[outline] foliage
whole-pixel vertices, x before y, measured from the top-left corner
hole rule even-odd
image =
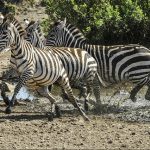
[[[46,12],[49,16],[49,22],[55,21],[60,18],[62,19],[67,18],[67,22],[71,23],[75,25],[84,32],[85,36],[89,39],[90,43],[103,44],[108,44],[131,43],[140,43],[144,41],[149,37],[148,33],[150,33],[150,1],[148,0],[56,0],[58,1],[52,0],[42,0],[46,7]]]
[[[6,11],[8,12],[12,12],[14,15],[16,13],[17,9],[16,5],[13,4],[9,2],[4,2],[4,6]]]
[[[33,7],[35,3],[35,0],[4,0],[6,1],[0,0],[0,11],[4,14],[6,14],[10,12],[14,14],[18,13],[17,12],[20,8],[19,4],[22,5],[23,5],[23,3],[29,4],[28,5]]]
[[[33,8],[35,1],[35,0],[27,0],[27,1]]]
[[[46,36],[48,33],[48,28],[49,30],[48,26],[49,28],[49,23],[48,19],[44,19],[40,24],[42,27],[42,29]]]

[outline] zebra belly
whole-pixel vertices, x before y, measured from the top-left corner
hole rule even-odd
[[[58,76],[52,79],[46,80],[38,80],[34,78],[31,78],[31,79],[27,81],[26,86],[30,89],[36,89],[42,86],[47,86],[52,84],[57,81],[57,79],[60,77]]]

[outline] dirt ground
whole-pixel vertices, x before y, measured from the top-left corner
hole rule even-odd
[[[0,115],[0,145],[1,149],[51,149],[55,148],[56,149],[149,149],[150,145],[149,140],[150,142],[150,128],[149,124],[141,123],[130,123],[109,119],[102,116],[89,116],[92,122],[84,122],[81,117],[75,117],[67,115],[59,119],[56,119],[52,122],[48,122],[44,115],[40,113],[23,113],[22,111],[18,111],[18,113],[14,113],[10,115],[6,115],[2,113]]]
[[[16,106],[13,110],[13,113],[7,116],[4,112],[6,107],[3,101],[0,102],[0,148],[3,149],[61,149],[149,149],[150,145],[150,131],[149,116],[150,112],[148,108],[144,112],[142,108],[142,112],[140,115],[140,110],[129,111],[121,113],[113,113],[113,111],[109,113],[97,114],[91,111],[88,115],[90,119],[90,122],[86,122],[81,118],[76,111],[72,111],[64,112],[61,118],[55,118],[52,122],[48,121],[48,118],[46,114],[50,107],[49,102],[39,98],[38,100],[31,102],[23,102],[27,105]],[[0,72],[4,71],[7,68],[9,59],[10,53],[6,52],[8,53],[0,54]],[[144,120],[141,120],[145,117],[148,117]]]
[[[120,89],[120,94],[113,97],[113,105],[111,106],[105,105],[108,109],[100,108],[99,107],[99,111],[103,109],[102,113],[97,113],[91,110],[88,114],[91,122],[85,122],[82,117],[78,115],[77,111],[70,109],[71,107],[66,104],[62,104],[66,107],[61,108],[69,108],[64,111],[62,110],[62,118],[55,118],[52,122],[48,121],[47,113],[50,107],[49,102],[41,98],[37,100],[30,102],[25,102],[24,101],[25,105],[17,106],[13,109],[13,113],[7,116],[4,112],[6,107],[3,101],[0,101],[0,149],[66,149],[150,149],[150,109],[149,111],[150,105],[142,105],[142,102],[149,103],[144,101],[143,96],[139,95],[139,101],[138,105],[143,107],[129,107],[126,109],[119,109],[118,104],[122,101],[120,97],[121,93]],[[1,82],[1,75],[4,70],[8,67],[9,61],[10,53],[6,52],[7,53],[0,54],[0,84]],[[24,20],[22,19],[27,18],[30,13],[30,18],[34,18],[33,12],[39,16],[43,17],[43,8],[35,10],[31,9],[28,14],[28,10],[24,13],[22,13],[23,16],[18,16],[19,20]],[[102,98],[104,101],[109,98],[111,99],[109,95],[111,93],[113,93],[111,87],[102,93]],[[133,104],[130,100],[127,100],[125,104],[128,104],[128,106],[138,106]],[[128,95],[129,94],[123,93],[123,97]],[[38,13],[37,10],[41,12]],[[143,90],[141,93],[143,94]],[[59,99],[59,95],[57,98]]]

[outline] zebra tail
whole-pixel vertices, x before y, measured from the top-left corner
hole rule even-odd
[[[97,71],[96,76],[100,85],[104,87],[107,87],[106,83],[102,80]]]

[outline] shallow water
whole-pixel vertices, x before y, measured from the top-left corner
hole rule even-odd
[[[32,100],[36,98],[36,97],[31,94],[27,89],[28,88],[22,87],[18,94],[17,95],[17,99],[23,100],[27,99],[32,101]],[[10,96],[10,93],[8,96],[10,100],[12,98],[12,94],[13,94],[12,92]],[[3,100],[1,96],[0,95],[0,100]]]
[[[104,93],[101,94],[102,105],[103,104],[107,104],[111,106],[118,106],[118,108],[122,108],[126,107],[124,108],[135,109],[141,107],[150,106],[150,101],[146,100],[142,94],[138,94],[136,103],[131,101],[133,100],[129,99],[129,94],[128,92],[124,90],[121,90],[119,91],[113,96],[104,95]],[[34,95],[33,95],[31,91],[28,91],[26,87],[22,87],[18,94],[17,95],[17,99],[23,100],[27,99],[32,101],[33,100],[38,98]],[[58,87],[54,87],[53,91],[52,91],[55,96],[56,94],[58,97],[59,92],[60,94],[60,89]],[[13,93],[12,92],[10,96],[10,94],[8,95],[11,100],[11,98]],[[0,95],[0,100],[3,100],[1,96]],[[76,94],[77,94],[77,91],[73,92]],[[94,99],[93,95],[92,98],[93,99]]]
[[[134,102],[129,98],[130,94],[126,91],[124,90],[120,90],[118,93],[113,96],[103,96],[103,95],[101,96],[103,100],[103,103],[106,104],[113,105],[117,105],[119,108],[124,107],[132,109],[135,109],[141,107],[150,106],[150,101],[145,99],[143,94],[141,94],[141,93],[137,95],[137,100],[138,101]]]

